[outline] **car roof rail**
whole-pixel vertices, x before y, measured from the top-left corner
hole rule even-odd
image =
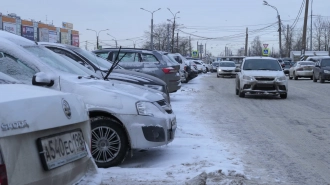
[[[134,48],[124,47],[120,49],[125,49],[137,50],[141,50],[152,51],[156,51],[154,50],[147,49],[141,48]],[[118,49],[120,48],[107,48],[109,47],[100,49],[98,50],[109,49]]]

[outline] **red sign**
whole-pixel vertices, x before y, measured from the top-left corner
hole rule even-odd
[[[79,35],[72,35],[72,45],[75,46],[79,47]]]
[[[263,44],[264,48],[267,48],[268,46],[268,44]]]

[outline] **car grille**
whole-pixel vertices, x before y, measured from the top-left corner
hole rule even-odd
[[[222,70],[225,72],[232,72],[234,70]]]
[[[255,77],[256,80],[261,81],[272,81],[276,78],[272,77]]]
[[[164,109],[168,114],[172,114],[173,112],[171,108],[170,108],[165,100],[160,100],[156,102],[160,105],[160,106],[164,108]]]
[[[271,84],[258,84],[254,86],[253,89],[254,90],[276,90],[275,85]]]

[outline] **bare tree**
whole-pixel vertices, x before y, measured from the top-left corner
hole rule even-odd
[[[252,42],[251,41],[251,45],[250,49],[251,48],[250,52],[250,56],[261,56],[262,54],[262,46],[261,41],[259,37],[260,36],[256,36]]]
[[[324,40],[323,40],[325,29],[324,31],[325,25],[323,18],[320,16],[318,16],[314,22],[313,27],[313,40],[314,50],[321,51],[321,48],[324,47]]]
[[[296,31],[295,32],[295,37],[293,37],[293,41],[292,50],[297,51],[301,51],[302,49],[302,34],[303,36],[302,31],[303,31],[302,28]]]
[[[290,52],[292,49],[294,35],[294,31],[289,28],[288,30],[283,24],[282,26],[282,35],[284,36],[283,39],[284,47],[283,51],[284,51],[286,52],[282,52],[288,57],[290,56]]]

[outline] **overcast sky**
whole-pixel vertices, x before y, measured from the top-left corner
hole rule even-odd
[[[86,30],[88,28],[99,31],[100,30],[109,29],[109,31],[101,32],[99,36],[102,46],[105,42],[114,45],[111,37],[105,33],[109,33],[117,39],[119,45],[133,47],[133,42],[125,39],[146,39],[144,32],[149,31],[150,27],[151,13],[139,9],[142,8],[152,11],[162,8],[154,14],[154,24],[167,22],[166,20],[174,17],[166,8],[170,8],[173,13],[180,11],[177,15],[177,23],[183,25],[182,31],[199,36],[210,38],[219,38],[214,40],[205,40],[192,36],[192,45],[195,49],[198,41],[203,44],[207,43],[207,50],[212,52],[216,56],[224,51],[226,45],[232,49],[235,53],[238,48],[244,47],[246,26],[251,31],[270,26],[269,28],[256,32],[250,34],[249,44],[256,35],[260,35],[262,42],[269,44],[269,48],[278,49],[278,39],[277,24],[271,25],[277,21],[277,14],[275,10],[268,6],[264,6],[262,0],[92,0],[63,0],[49,1],[31,0],[25,1],[19,0],[1,1],[0,11],[4,14],[11,13],[15,13],[23,19],[32,19],[39,21],[46,22],[46,15],[49,24],[52,20],[55,26],[60,27],[62,22],[68,22],[73,23],[74,29],[80,31],[80,44],[85,45],[84,40],[96,44],[96,36],[95,32]],[[302,0],[268,0],[268,3],[276,7],[284,24],[292,24],[297,16],[302,2]],[[315,0],[313,3],[313,14],[325,16],[330,19],[330,0]],[[296,27],[297,28],[302,28],[304,9]],[[179,32],[179,35],[188,37],[189,35]],[[136,41],[138,47],[144,41]],[[93,44],[88,46],[92,48]],[[308,26],[310,26],[310,20]]]

